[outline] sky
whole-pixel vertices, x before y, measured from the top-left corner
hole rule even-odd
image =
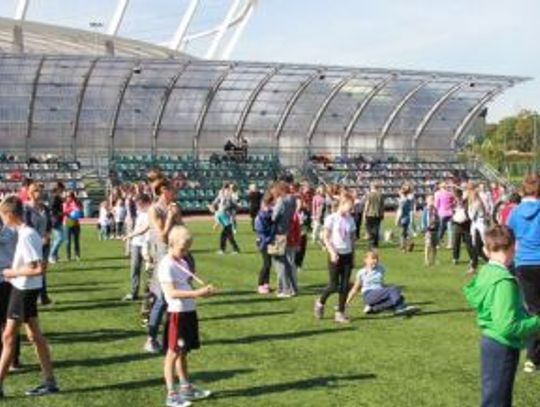
[[[524,109],[540,110],[540,0],[259,0],[257,8],[231,58],[245,60],[314,63],[367,67],[436,70],[525,76],[533,79],[506,92],[490,105],[488,120],[495,121]],[[131,0],[120,35],[158,43],[164,43],[171,39],[188,0]],[[107,24],[118,0],[31,0],[27,19],[87,29],[90,21],[101,21]],[[194,29],[203,29],[215,24],[224,13],[230,0],[202,0],[203,5],[196,16]],[[0,0],[0,16],[14,16],[17,0]],[[196,54],[206,44],[202,43],[190,50]]]

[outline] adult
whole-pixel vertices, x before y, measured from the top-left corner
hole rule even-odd
[[[271,188],[271,192],[274,198],[275,202],[272,218],[275,228],[275,245],[281,246],[278,253],[274,256],[274,262],[278,275],[278,297],[285,298],[296,295],[298,291],[297,283],[293,265],[294,257],[294,248],[289,246],[287,240],[292,222],[296,209],[296,198],[290,193],[289,184],[281,180]]]
[[[154,194],[157,198],[148,211],[149,231],[149,238],[152,257],[154,261],[153,273],[150,281],[149,292],[146,299],[152,306],[145,305],[149,308],[148,333],[148,337],[143,349],[150,353],[156,353],[160,351],[160,346],[157,338],[162,318],[167,306],[159,283],[157,279],[157,272],[159,264],[166,255],[168,250],[168,236],[170,231],[174,226],[183,224],[181,211],[175,200],[176,194],[172,185],[167,179],[158,179],[153,183]]]
[[[262,195],[255,184],[251,184],[249,187],[248,197],[249,205],[249,214],[251,221],[251,226],[253,231],[255,231],[254,222],[255,224],[255,219],[258,213],[261,206],[261,201]]]
[[[72,258],[72,253],[71,248],[73,242],[75,258],[78,262],[81,256],[80,245],[80,237],[81,229],[79,220],[82,216],[82,205],[73,191],[69,193],[67,198],[63,205],[64,223],[65,233],[67,240],[66,248],[67,258],[69,262]]]
[[[63,225],[64,213],[63,208],[65,188],[63,182],[58,182],[53,190],[53,195],[50,203],[52,242],[52,244],[49,256],[49,263],[53,264],[58,261],[58,255],[62,244],[65,240]]]
[[[453,254],[453,264],[457,265],[459,261],[462,242],[464,243],[469,256],[469,260],[471,263],[474,256],[471,235],[471,221],[468,215],[468,203],[464,196],[463,190],[457,187],[454,191],[454,210],[452,218],[453,231],[453,240],[452,244]]]
[[[439,182],[439,189],[434,195],[434,203],[440,220],[439,224],[438,239],[439,244],[441,244],[443,238],[448,229],[448,238],[447,247],[451,249],[451,222],[453,214],[454,204],[454,196],[448,189],[446,182]]]
[[[365,225],[368,236],[368,245],[369,249],[378,248],[379,244],[381,223],[384,217],[384,198],[380,191],[380,186],[374,182],[370,186],[370,191],[367,195],[364,210]]]
[[[28,200],[24,205],[24,215],[23,220],[26,225],[34,229],[38,234],[42,240],[42,264],[43,272],[42,276],[43,284],[39,296],[40,303],[43,305],[48,305],[52,302],[48,295],[47,289],[46,278],[50,248],[50,237],[52,228],[51,223],[51,217],[49,208],[43,203],[42,185],[36,182],[32,182],[28,187]]]
[[[470,189],[467,194],[468,198],[468,208],[467,213],[471,223],[470,231],[473,250],[473,257],[471,263],[471,272],[473,272],[477,269],[479,260],[480,257],[487,261],[487,257],[484,252],[483,248],[484,244],[484,238],[489,220],[489,214],[485,207],[484,203],[476,189]]]
[[[524,178],[522,189],[523,199],[519,205],[513,209],[508,220],[508,225],[513,231],[516,237],[515,274],[523,292],[526,306],[530,314],[537,315],[540,311],[540,185],[540,178],[536,175],[529,175]],[[540,365],[540,342],[539,338],[534,338],[527,349],[527,360],[524,366],[524,371],[530,373],[536,371]]]

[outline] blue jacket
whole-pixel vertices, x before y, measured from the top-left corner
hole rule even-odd
[[[274,240],[275,234],[275,229],[274,224],[272,221],[272,210],[263,210],[261,209],[258,213],[256,217],[254,226],[257,237],[257,246],[261,251],[266,249],[268,245]]]
[[[533,265],[540,265],[540,200],[532,199],[524,199],[520,205],[513,209],[508,221],[508,225],[513,231],[515,235],[517,243],[515,260],[516,266]]]

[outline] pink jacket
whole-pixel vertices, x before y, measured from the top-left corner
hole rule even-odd
[[[454,197],[452,193],[448,191],[442,191],[440,190],[435,193],[434,198],[434,206],[436,207],[438,215],[442,218],[445,217],[450,217],[453,215],[454,201]]]

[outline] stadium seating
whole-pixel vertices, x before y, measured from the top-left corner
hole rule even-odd
[[[419,202],[422,203],[426,195],[435,191],[437,183],[442,180],[452,179],[457,182],[486,180],[479,172],[470,168],[467,164],[456,161],[444,161],[398,160],[394,158],[356,161],[339,160],[311,161],[310,168],[318,181],[327,184],[334,183],[351,187],[356,189],[363,193],[368,191],[371,182],[375,181],[379,183],[386,198],[386,207],[395,207],[397,203],[398,190],[406,182],[412,185]]]
[[[28,162],[15,158],[11,160],[4,160],[0,161],[0,194],[3,195],[16,192],[21,188],[24,180],[29,179],[42,182],[46,193],[50,193],[58,181],[63,182],[69,190],[74,190],[81,199],[87,198],[84,184],[82,180],[80,169],[80,163],[76,161],[35,162]]]
[[[154,158],[144,155],[139,156],[133,155],[116,156],[113,161],[112,168],[115,172],[120,182],[138,182],[145,179],[147,171],[152,168],[159,168],[176,184],[178,191],[178,199],[181,203],[184,210],[188,212],[206,211],[209,205],[216,197],[224,182],[231,181],[238,187],[240,208],[245,210],[248,206],[247,197],[247,190],[250,184],[254,184],[260,189],[264,189],[268,184],[279,176],[281,169],[277,156],[269,154],[250,154],[242,160],[224,156],[215,155],[207,159],[196,159],[192,154],[178,156],[162,155]]]

